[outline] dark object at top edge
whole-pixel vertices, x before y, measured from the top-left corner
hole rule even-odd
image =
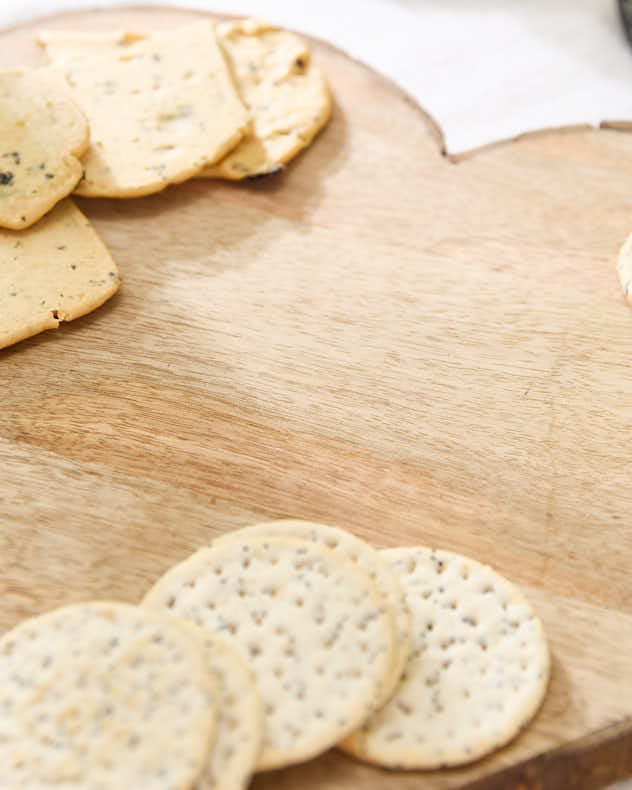
[[[632,0],[618,0],[618,5],[622,22],[628,39],[632,44]]]

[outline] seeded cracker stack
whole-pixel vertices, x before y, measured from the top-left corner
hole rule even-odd
[[[7,788],[23,783],[38,788],[70,781],[95,790],[137,782],[148,788],[176,787],[200,790],[245,790],[254,770],[267,770],[306,761],[335,745],[361,759],[389,768],[426,770],[474,761],[515,737],[537,711],[546,691],[550,662],[544,630],[529,604],[509,582],[490,568],[460,555],[421,547],[379,551],[340,528],[289,519],[245,528],[219,539],[169,570],[148,592],[141,607],[108,603],[79,604],[27,621],[0,639],[0,681],[9,691],[0,713],[0,759],[7,768]],[[156,723],[169,719],[168,746]]]

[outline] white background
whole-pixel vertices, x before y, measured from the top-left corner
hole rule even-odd
[[[615,0],[180,0],[180,4],[219,11],[250,14],[325,38],[391,76],[417,98],[442,126],[450,153],[462,151],[537,128],[578,123],[598,124],[602,120],[632,120],[632,51],[623,35]],[[0,0],[0,25],[6,25],[63,9],[111,5],[103,0]],[[152,0],[135,0],[138,5]]]
[[[538,128],[581,123],[597,124],[602,120],[632,120],[632,50],[623,33],[615,0],[206,0],[172,0],[171,4],[231,13],[249,14],[330,40],[396,80],[428,110],[443,128],[449,152],[455,153]],[[2,27],[61,10],[112,5],[102,0],[0,0],[0,23]],[[632,790],[632,781],[617,786],[617,790]],[[152,0],[136,0],[135,4],[148,3]]]

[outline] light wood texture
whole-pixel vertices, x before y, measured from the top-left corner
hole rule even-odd
[[[580,789],[596,788],[632,770],[632,523],[632,368],[630,361],[632,313],[623,302],[615,268],[617,249],[632,228],[629,167],[632,135],[614,129],[553,131],[490,147],[452,163],[440,155],[440,134],[422,111],[389,82],[325,44],[314,43],[315,55],[328,74],[337,100],[331,125],[283,174],[246,185],[196,180],[143,200],[80,202],[120,264],[124,287],[105,307],[83,319],[0,352],[0,595],[0,630],[57,605],[99,596],[137,602],[157,575],[214,535],[260,519],[291,516],[342,524],[379,545],[435,544],[485,560],[524,587],[545,622],[555,658],[550,693],[532,726],[505,750],[466,769],[421,775],[381,772],[333,752],[308,765],[257,778],[254,788],[434,790],[461,787],[552,787],[551,776],[564,776]],[[43,21],[41,26],[95,29],[168,27],[195,18],[191,12],[144,9],[69,15]],[[32,42],[33,25],[0,34],[1,65],[36,64],[41,57]]]

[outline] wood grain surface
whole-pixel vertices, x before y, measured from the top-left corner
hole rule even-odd
[[[617,249],[632,228],[630,177],[632,135],[618,129],[549,131],[484,149],[451,162],[441,155],[440,132],[422,110],[385,79],[323,43],[314,42],[315,57],[327,72],[335,95],[334,119],[313,145],[283,173],[247,185],[195,180],[148,198],[127,201],[79,200],[119,264],[124,286],[110,302],[89,316],[0,352],[0,630],[57,605],[99,597],[138,601],[155,577],[213,536],[257,520],[289,516],[338,523],[381,546],[421,543],[454,549],[491,564],[524,587],[544,621],[555,657],[550,692],[534,723],[508,747],[468,768],[427,774],[381,772],[333,751],[305,766],[258,777],[254,788],[433,790],[472,785],[482,789],[574,787],[591,790],[632,772],[632,365],[632,311],[624,304],[615,269]],[[31,34],[41,26],[91,29],[168,27],[197,17],[190,11],[132,9],[61,16],[0,34],[0,66],[42,63]]]

